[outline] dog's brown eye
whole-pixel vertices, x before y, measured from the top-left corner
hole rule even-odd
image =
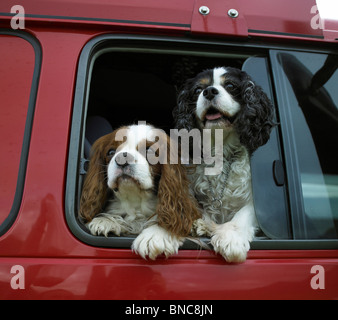
[[[230,91],[234,90],[235,88],[234,84],[230,83],[226,83],[225,85],[225,89],[229,90]]]
[[[151,155],[152,156],[158,156],[158,150],[154,150],[152,147],[148,147],[146,148],[147,154],[147,156]]]
[[[195,96],[197,94],[200,94],[203,90],[200,88],[196,88],[194,92]]]
[[[114,155],[116,152],[116,150],[114,149],[109,149],[107,153],[107,156],[110,157],[114,156]]]

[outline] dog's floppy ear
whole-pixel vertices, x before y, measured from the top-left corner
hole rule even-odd
[[[177,106],[173,109],[173,115],[175,122],[175,128],[179,130],[182,129],[186,129],[189,131],[196,127],[195,113],[196,103],[192,99],[190,90],[193,80],[194,79],[189,79],[186,83],[184,87],[180,92],[178,96],[177,102]]]
[[[241,93],[243,102],[241,111],[239,113],[235,121],[236,129],[240,137],[241,143],[246,146],[250,154],[251,154],[259,147],[265,144],[269,139],[270,133],[272,128],[275,124],[273,120],[274,114],[272,103],[260,87],[256,85],[246,73],[242,71],[242,82]]]
[[[91,150],[91,154],[88,171],[85,179],[83,187],[80,201],[80,205],[79,216],[85,220],[85,222],[90,222],[98,213],[102,212],[105,203],[107,198],[108,188],[106,176],[106,172],[104,160],[105,141],[108,135],[106,135],[97,140],[93,145]]]
[[[193,222],[200,217],[200,213],[198,209],[198,204],[189,192],[189,182],[187,177],[186,170],[180,163],[180,159],[174,153],[178,151],[178,149],[172,146],[174,144],[168,136],[167,140],[168,156],[167,162],[162,165],[162,170],[158,188],[158,197],[159,201],[156,209],[156,213],[158,218],[158,224],[165,229],[175,235],[184,237],[190,234]],[[170,164],[170,159],[178,159],[178,163]]]

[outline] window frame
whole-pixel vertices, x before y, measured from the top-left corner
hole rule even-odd
[[[18,37],[28,42],[33,48],[35,55],[34,68],[30,92],[25,125],[20,157],[17,180],[14,197],[11,209],[8,215],[0,226],[0,237],[4,235],[11,227],[14,223],[18,215],[21,205],[25,182],[28,156],[30,144],[32,127],[33,123],[35,108],[39,82],[42,60],[42,49],[38,40],[30,34],[24,31],[16,31],[8,29],[0,29],[0,35]]]
[[[195,47],[208,53],[210,46],[215,48],[244,49],[247,53],[264,53],[270,64],[273,64],[269,53],[270,49],[281,49],[278,45],[271,45],[251,43],[225,42],[213,40],[203,40],[187,38],[116,34],[106,34],[94,38],[85,45],[79,59],[72,118],[69,149],[67,175],[65,194],[65,207],[66,221],[73,235],[83,242],[91,246],[115,249],[125,248],[130,249],[134,236],[108,238],[90,235],[79,221],[76,212],[79,202],[81,180],[78,184],[78,177],[83,180],[83,158],[84,130],[89,92],[90,79],[94,62],[92,58],[110,42],[116,47],[125,47],[127,43],[131,44],[130,49],[136,51],[136,48],[144,47],[145,42],[149,48],[160,47],[169,51],[181,50],[186,53],[193,52]],[[292,239],[282,240],[276,239],[270,240],[254,240],[251,244],[251,249],[262,250],[269,250],[332,249],[338,249],[338,240],[306,240]],[[288,165],[287,170],[288,183],[292,182],[287,196],[292,198],[290,210],[294,210],[295,204],[293,193],[300,192],[294,177],[296,168]],[[280,146],[282,154],[288,153],[287,159],[290,163],[290,151],[292,155],[292,139],[286,145]],[[195,249],[199,246],[187,240],[181,249]],[[280,88],[271,88],[275,97],[275,92]],[[210,240],[202,238],[202,241],[208,242]],[[285,116],[279,120],[285,121]],[[271,82],[274,77],[270,74]],[[288,132],[282,131],[288,136]],[[285,142],[289,140],[281,139]],[[274,69],[270,68],[271,73]]]
[[[283,108],[277,108],[280,117],[282,137],[284,147],[286,174],[288,182],[290,208],[292,223],[291,223],[293,235],[295,240],[306,241],[318,241],[323,242],[325,248],[325,241],[330,248],[329,242],[337,243],[336,249],[338,246],[338,239],[312,239],[314,240],[307,239],[307,229],[305,207],[301,179],[301,171],[299,165],[299,161],[297,149],[296,136],[292,119],[292,114],[291,105],[288,100],[289,99],[285,83],[286,78],[278,61],[278,54],[281,53],[297,53],[295,52],[314,54],[327,54],[338,53],[337,51],[329,50],[326,51],[322,50],[302,50],[292,49],[276,48],[270,51],[270,58],[272,69],[272,73],[276,92],[275,97],[279,106],[283,106]]]

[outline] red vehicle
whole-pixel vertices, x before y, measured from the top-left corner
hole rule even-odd
[[[98,0],[84,1],[62,0],[21,0],[18,7],[13,0],[1,0],[0,7],[0,174],[0,299],[338,299],[338,162],[336,148],[338,144],[338,49],[338,21],[317,11],[315,0],[276,0],[244,1],[196,0],[174,1],[152,0]],[[255,211],[263,233],[252,242],[247,261],[242,264],[228,264],[222,257],[187,242],[174,257],[145,261],[130,250],[133,237],[102,237],[90,235],[76,216],[90,147],[94,140],[111,128],[140,120],[155,124],[168,131],[173,125],[171,113],[176,101],[177,91],[185,80],[206,68],[220,65],[235,66],[248,72],[264,89],[274,103],[278,125],[274,130],[268,143],[255,152],[251,160]]]

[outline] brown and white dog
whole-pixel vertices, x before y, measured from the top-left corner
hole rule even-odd
[[[189,235],[194,220],[199,219],[199,212],[194,199],[190,196],[188,181],[184,167],[178,163],[171,164],[170,159],[177,150],[172,144],[171,139],[161,130],[145,124],[122,127],[100,138],[94,143],[88,171],[84,184],[80,202],[80,216],[85,222],[91,234],[108,236],[109,233],[117,236],[124,235],[138,235],[131,246],[133,250],[144,258],[148,257],[153,260],[162,253],[167,257],[177,252],[185,237]],[[176,155],[175,159],[179,160]]]

